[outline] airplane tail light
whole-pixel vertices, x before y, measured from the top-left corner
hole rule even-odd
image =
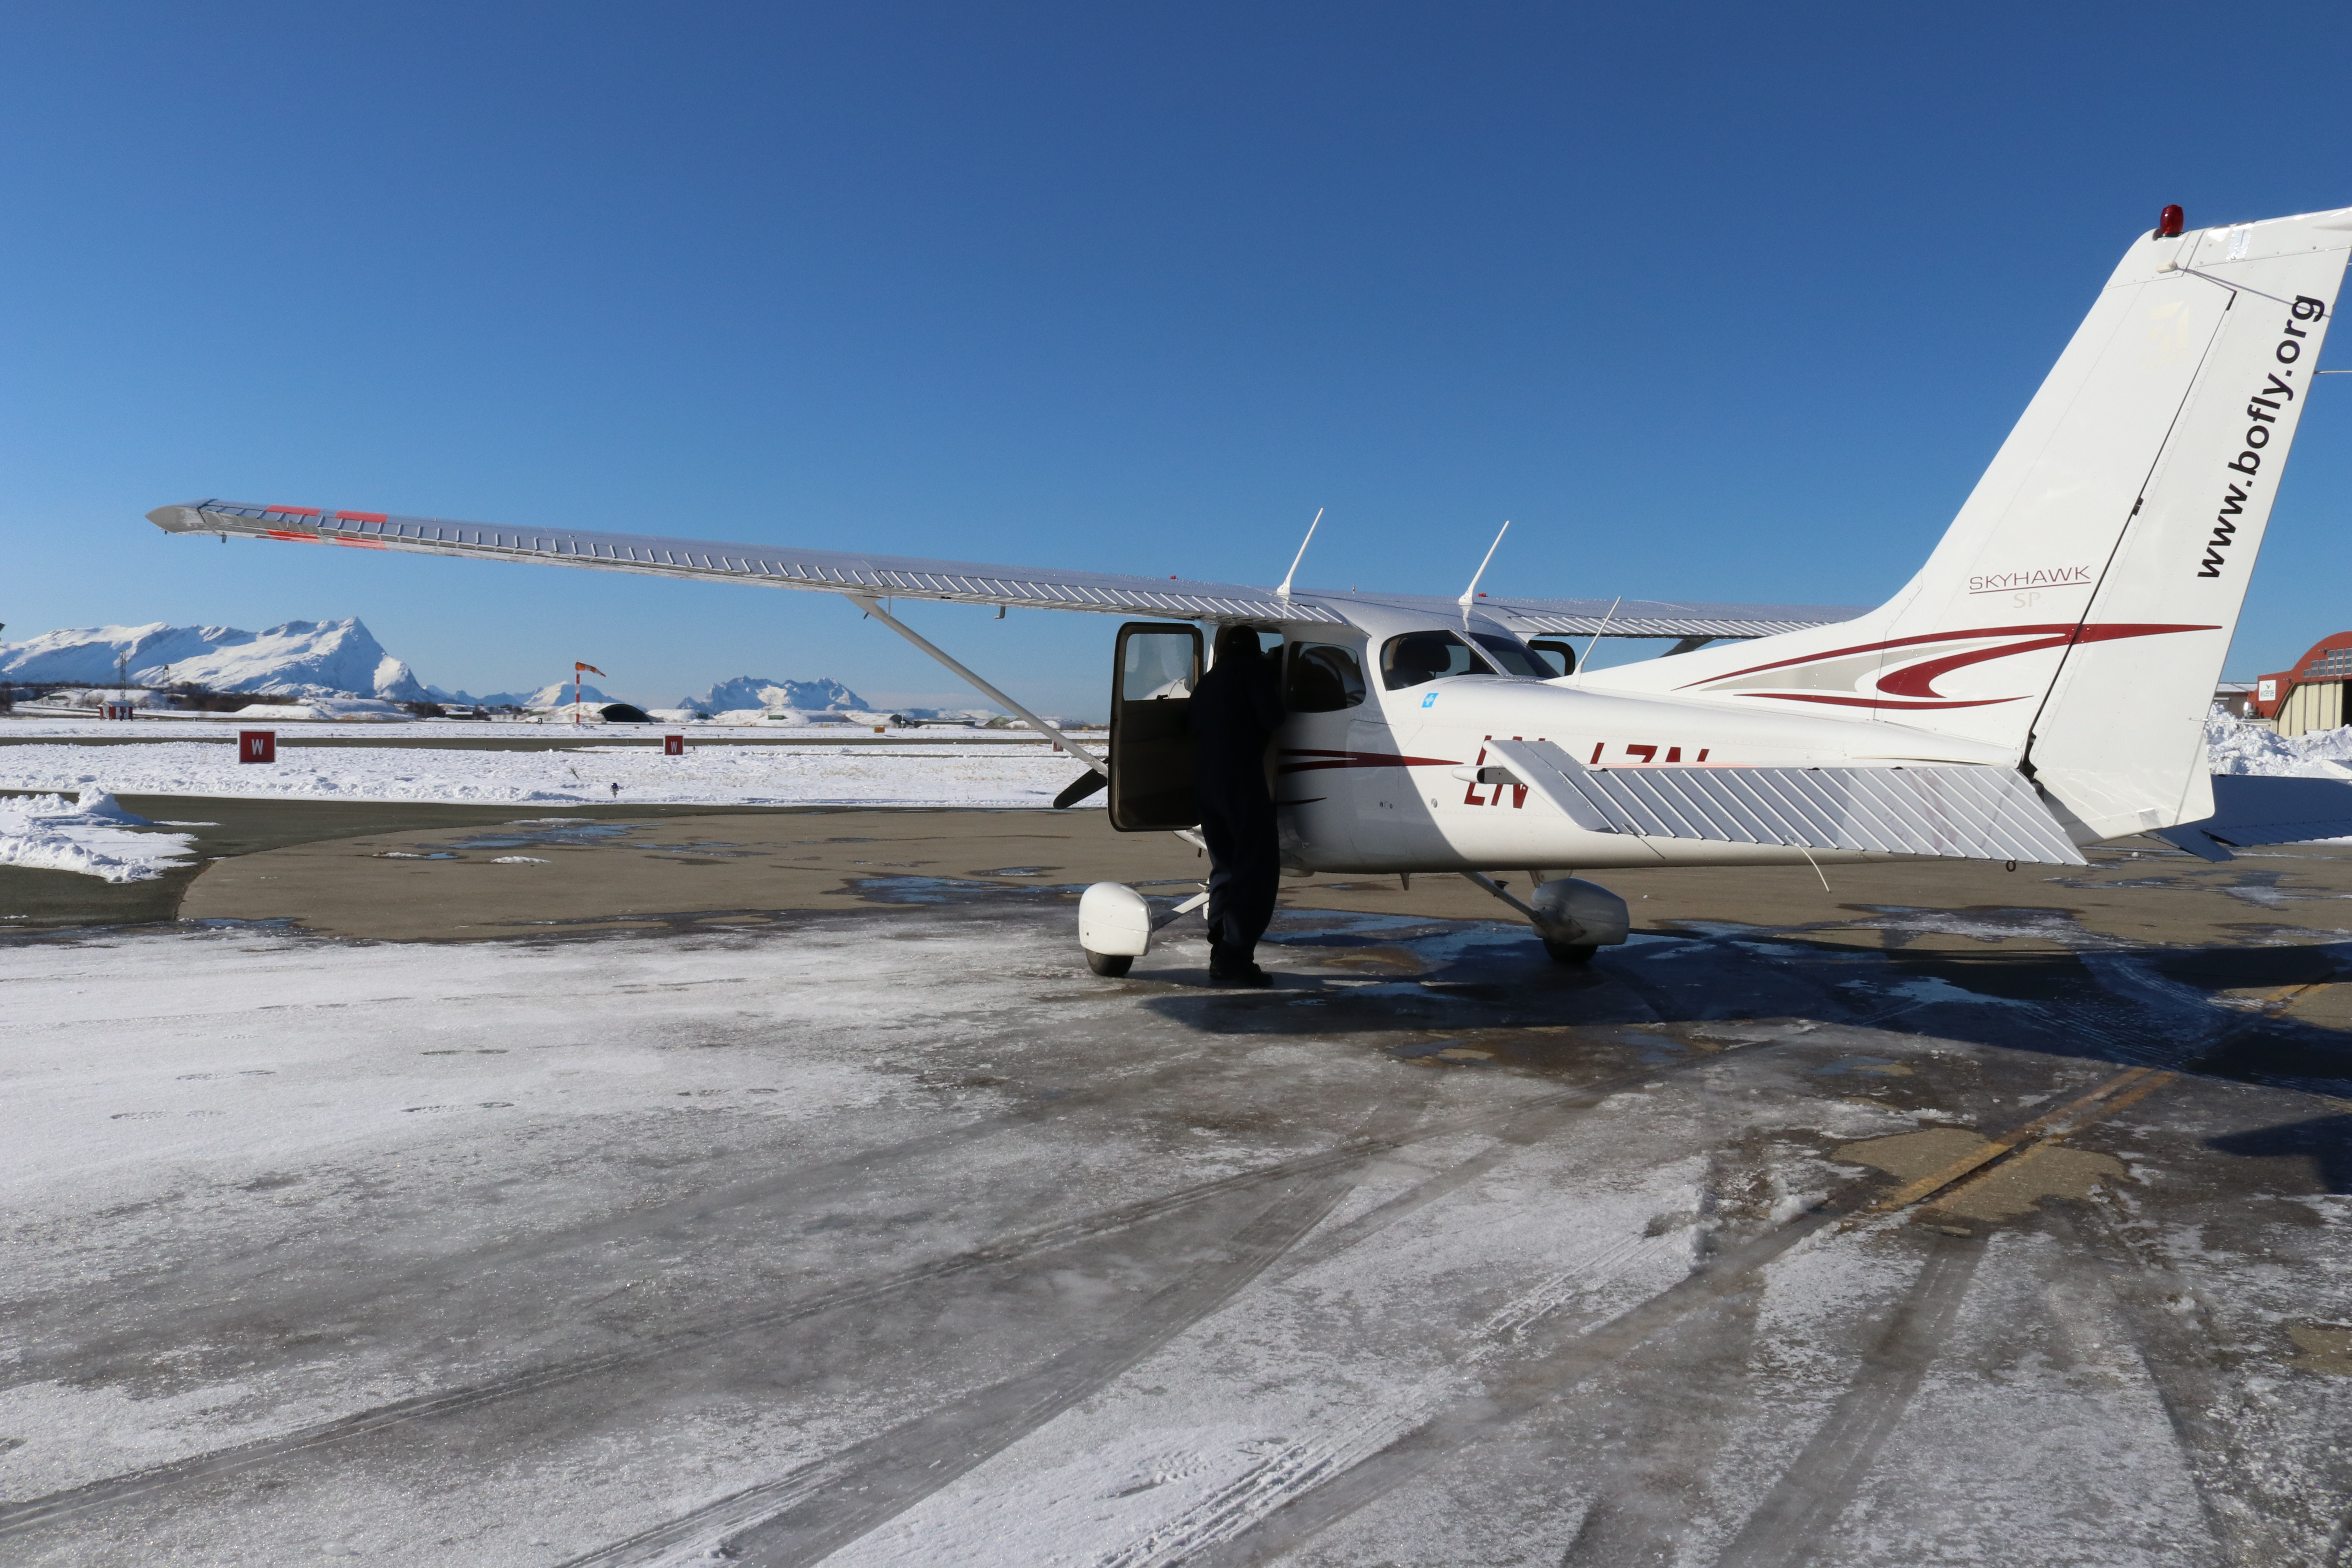
[[[2158,226],[2156,232],[2158,237],[2178,237],[2183,234],[2185,226],[2185,212],[2179,205],[2167,205],[2161,211]]]

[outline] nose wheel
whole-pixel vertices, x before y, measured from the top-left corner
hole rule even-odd
[[[1089,970],[1097,976],[1115,978],[1128,974],[1135,958],[1149,952],[1154,933],[1181,916],[1204,907],[1208,900],[1206,888],[1163,913],[1155,915],[1143,895],[1127,885],[1105,882],[1089,886],[1080,899],[1078,936]]]
[[[1546,952],[1552,962],[1559,964],[1579,966],[1589,964],[1598,952],[1598,945],[1560,942],[1548,937],[1543,939],[1543,945]]]

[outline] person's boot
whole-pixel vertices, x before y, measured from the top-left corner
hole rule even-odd
[[[1272,976],[1255,963],[1248,952],[1212,945],[1210,970],[1213,982],[1219,984],[1239,987],[1263,988],[1272,985]]]

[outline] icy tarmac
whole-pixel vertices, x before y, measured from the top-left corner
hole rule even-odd
[[[12,1563],[1156,1564],[2327,1563],[2341,1552],[2352,1482],[2352,1122],[2344,972],[2352,854],[2315,849],[2208,867],[2178,856],[2111,854],[2067,879],[1916,865],[1845,871],[1832,900],[1796,877],[1624,876],[1644,931],[1585,971],[1559,969],[1464,891],[1319,883],[1291,890],[1267,957],[1276,991],[1214,992],[1189,934],[1108,983],[1076,963],[1068,891],[1105,855],[1170,851],[1065,814],[778,814],[775,836],[833,846],[750,908],[744,821],[699,817],[518,851],[471,828],[273,847],[216,862],[187,897],[256,900],[246,917],[20,933],[0,948],[8,1243],[0,1405],[0,1558]],[[494,941],[320,935],[335,857],[430,888],[513,871],[575,911],[625,883],[636,926],[502,927]],[[280,867],[305,921],[265,919]]]

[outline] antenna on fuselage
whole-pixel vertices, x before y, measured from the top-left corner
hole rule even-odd
[[[1623,603],[1623,596],[1620,595],[1613,601],[1610,609],[1601,619],[1586,648],[1583,660],[1577,667],[1582,668],[1588,667],[1594,648],[1612,620],[1617,609]]]
[[[1510,525],[1510,521],[1507,520],[1465,591],[1457,602],[1466,614],[1475,602],[1476,586]]]
[[[1292,584],[1297,567],[1302,561],[1325,509],[1319,508],[1315,516],[1289,570],[1282,583],[1276,591],[1276,597],[1286,602],[1290,599]]]

